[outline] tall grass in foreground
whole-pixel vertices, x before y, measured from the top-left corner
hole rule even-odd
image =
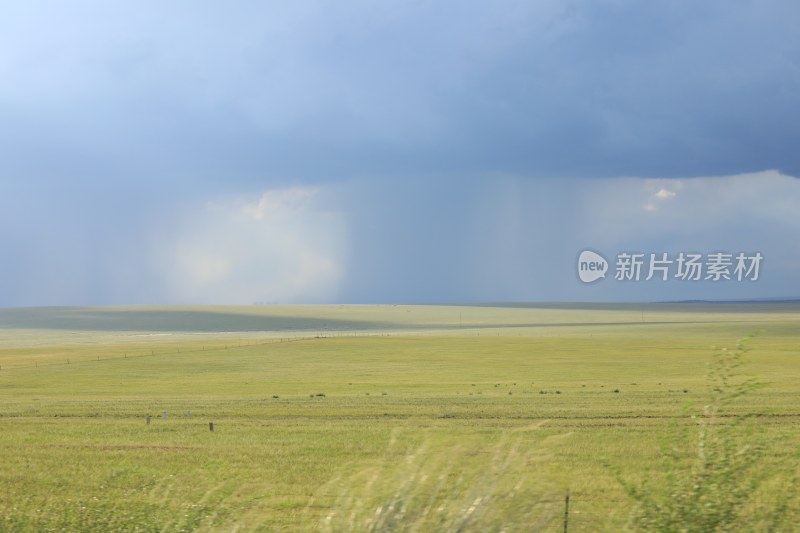
[[[108,533],[115,532],[138,533],[160,532],[167,533],[186,533],[195,531],[205,522],[216,514],[215,506],[209,502],[187,503],[182,506],[180,514],[168,514],[159,502],[136,501],[132,502],[123,500],[113,501],[95,498],[50,502],[47,497],[5,499],[0,502],[0,533]]]
[[[796,498],[796,474],[790,471],[791,481],[781,481],[773,469],[764,468],[765,443],[760,439],[752,422],[753,415],[735,415],[728,411],[731,403],[762,386],[753,378],[745,378],[738,373],[754,335],[748,335],[738,341],[734,349],[716,348],[708,378],[712,396],[701,412],[691,415],[694,425],[675,425],[669,438],[661,448],[666,483],[660,485],[644,482],[636,484],[624,479],[616,468],[617,478],[629,496],[636,501],[631,524],[634,531],[655,532],[716,532],[775,531],[780,530],[792,498]]]
[[[530,439],[523,439],[524,434],[541,426],[509,431],[499,442],[487,448],[475,449],[465,445],[433,450],[425,444],[401,456],[396,463],[384,463],[362,471],[344,480],[334,480],[326,489],[330,491],[344,490],[336,499],[331,511],[322,521],[320,530],[326,533],[346,532],[479,532],[496,531],[501,532],[536,531],[557,515],[561,500],[546,497],[546,487],[538,467],[546,458],[544,454],[530,447]]]

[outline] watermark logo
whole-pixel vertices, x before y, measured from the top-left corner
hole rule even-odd
[[[764,257],[760,252],[739,252],[735,253],[721,252],[706,253],[684,252],[673,254],[664,252],[654,253],[644,253],[624,251],[616,254],[615,259],[613,280],[623,282],[632,282],[656,280],[661,281],[708,281],[715,282],[734,281],[738,282],[759,280],[761,269]],[[578,260],[578,278],[585,283],[591,283],[604,278],[610,267],[609,262],[601,255],[593,250],[585,249],[580,254]]]
[[[609,266],[608,261],[601,255],[591,250],[583,250],[580,254],[578,260],[578,275],[580,280],[584,283],[591,283],[603,278],[608,270]]]

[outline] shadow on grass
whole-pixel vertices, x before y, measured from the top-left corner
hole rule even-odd
[[[46,308],[28,308],[0,309],[0,328],[13,329],[47,329],[81,331],[225,332],[304,331],[337,331],[383,329],[392,329],[398,326],[379,322],[308,317],[263,315],[228,312],[193,310],[123,310],[83,307],[50,307]]]

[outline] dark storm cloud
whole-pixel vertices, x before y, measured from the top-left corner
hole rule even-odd
[[[159,4],[29,3],[4,8],[0,58],[4,82],[0,95],[6,170],[51,177],[48,161],[65,162],[59,168],[66,176],[105,176],[129,167],[144,179],[233,180],[245,183],[288,176],[315,181],[369,174],[509,172],[540,176],[709,175],[775,168],[800,174],[796,151],[800,114],[797,23],[800,9],[795,2],[556,2],[431,2],[255,3],[226,6],[204,2]]]

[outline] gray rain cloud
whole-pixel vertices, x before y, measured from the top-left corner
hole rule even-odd
[[[245,2],[229,5],[207,2],[112,4],[94,1],[13,3],[0,7],[0,236],[4,251],[0,305],[77,304],[138,302],[361,301],[446,301],[542,299],[659,299],[675,292],[659,286],[584,291],[568,268],[580,246],[636,246],[648,251],[686,246],[764,248],[775,271],[759,285],[687,288],[685,298],[798,296],[797,255],[780,242],[796,239],[798,194],[800,122],[800,5],[791,1],[674,3],[554,0],[483,2]]]

